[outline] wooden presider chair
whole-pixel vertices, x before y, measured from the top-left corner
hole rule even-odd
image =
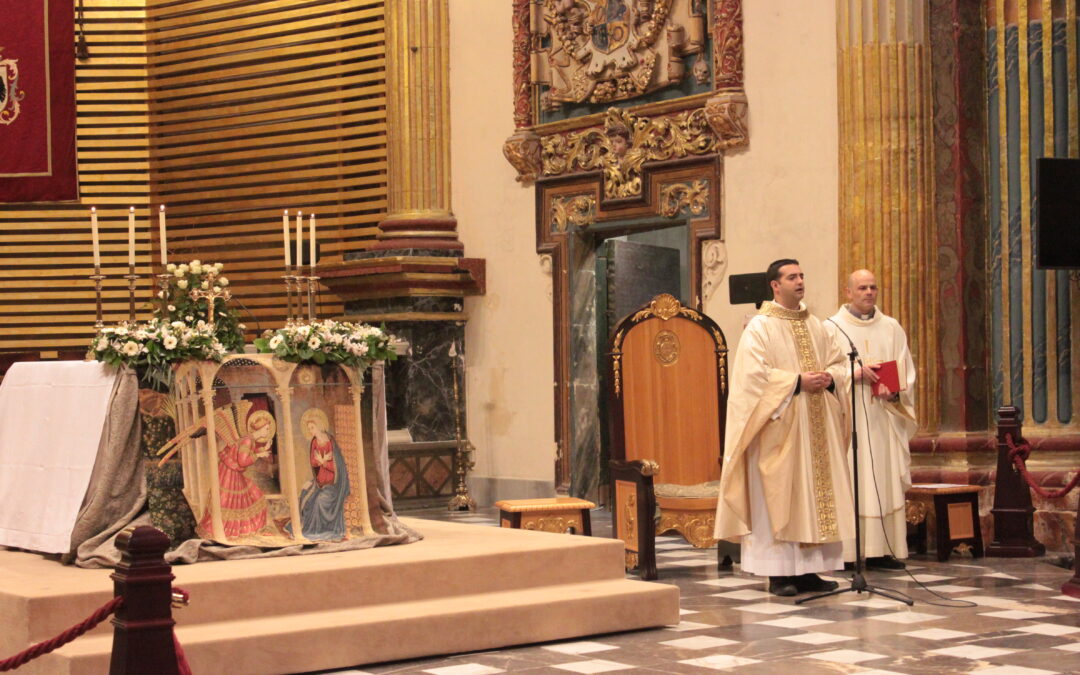
[[[727,399],[727,348],[723,333],[713,320],[682,304],[670,294],[660,294],[647,305],[618,321],[611,343],[606,379],[610,405],[610,459],[613,513],[613,535],[625,541],[627,570],[637,568],[642,579],[656,579],[655,535],[675,529],[694,547],[705,548],[717,543],[713,536],[719,489]],[[723,555],[718,546],[718,566]]]

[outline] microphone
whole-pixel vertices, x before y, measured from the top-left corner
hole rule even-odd
[[[825,320],[834,324],[838,330],[842,333],[847,340],[855,357],[855,359],[861,367],[863,364],[858,351],[853,341],[847,333],[830,317]]]

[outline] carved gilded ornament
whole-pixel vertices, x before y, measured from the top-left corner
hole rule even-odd
[[[742,16],[742,0],[714,0],[713,48],[716,90],[721,91],[727,89],[743,87],[743,39]]]
[[[655,336],[653,347],[654,355],[658,362],[663,366],[671,366],[678,362],[680,351],[680,342],[677,335],[673,332],[668,330],[662,330]]]
[[[631,551],[627,550],[629,551],[625,551],[625,569],[629,570],[636,569],[639,565],[639,557],[637,552]]]
[[[681,82],[686,75],[685,59],[696,54],[702,54],[707,40],[705,10],[707,3],[700,0],[543,0],[540,11],[533,14],[531,43],[543,46],[532,53],[532,82],[544,88],[540,104],[544,110],[555,110],[566,104],[599,103],[628,100]]]
[[[639,471],[642,476],[653,476],[660,473],[660,464],[654,460],[647,460],[639,460],[641,464]]]
[[[623,516],[624,516],[625,529],[627,540],[632,541],[636,538],[635,534],[637,506],[636,499],[636,494],[633,492],[628,493]]]
[[[928,508],[925,502],[917,500],[908,500],[905,505],[905,516],[906,522],[912,525],[917,525],[925,521],[928,513]]]
[[[711,128],[717,137],[717,149],[731,149],[748,145],[749,136],[747,123],[748,111],[748,103],[745,93],[740,92],[722,92],[708,99],[704,107],[705,115]]]
[[[707,303],[725,277],[728,259],[727,258],[726,246],[722,240],[707,240],[702,243],[702,295]]]
[[[538,518],[524,525],[523,529],[556,533],[565,533],[571,529],[575,532],[582,532],[582,524],[580,518],[573,517],[551,516]]]
[[[667,293],[656,296],[650,303],[649,306],[637,312],[633,317],[633,321],[639,321],[654,316],[666,321],[677,315],[680,315],[695,321],[701,321],[701,315],[694,310],[682,305],[678,299]]]
[[[527,184],[535,181],[541,169],[540,154],[540,139],[538,135],[528,130],[518,130],[504,142],[503,151],[505,157],[518,173],[517,181]]]
[[[717,139],[706,117],[704,109],[697,109],[670,116],[652,118],[640,117],[626,110],[611,107],[607,112],[603,130],[594,128],[576,132],[546,136],[541,141],[541,163],[544,176],[599,170],[604,174],[604,196],[610,200],[641,195],[643,165],[647,162],[675,159],[693,155],[706,155],[716,151]]]
[[[656,533],[660,534],[672,530],[678,531],[694,548],[708,548],[716,544],[718,540],[713,537],[715,526],[715,512],[704,514],[700,511],[676,511],[661,509],[660,520]]]
[[[583,228],[596,222],[596,199],[592,194],[585,195],[561,196],[552,197],[551,205],[551,227],[554,232],[566,232],[570,227]]]
[[[700,179],[689,183],[679,183],[667,184],[661,187],[659,195],[659,207],[661,215],[668,218],[673,218],[685,210],[694,215],[700,216],[707,211],[709,196],[709,184],[707,180]]]

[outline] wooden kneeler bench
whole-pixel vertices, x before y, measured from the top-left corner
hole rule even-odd
[[[591,536],[590,509],[595,508],[595,504],[586,500],[567,497],[509,500],[502,500],[494,503],[500,510],[500,523],[503,528],[523,529],[557,533],[569,533]]]

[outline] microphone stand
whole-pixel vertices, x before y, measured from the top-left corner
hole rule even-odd
[[[858,433],[857,435],[855,364],[859,354],[853,342],[845,332],[836,326],[849,342],[851,350],[848,354],[851,380],[851,406],[852,474],[854,497],[855,527],[855,547],[856,555],[854,572],[849,588],[840,588],[795,600],[796,605],[817,599],[849,592],[875,594],[913,606],[913,600],[896,591],[874,587],[867,583],[864,574],[865,562],[861,542],[861,523],[859,515]]]

